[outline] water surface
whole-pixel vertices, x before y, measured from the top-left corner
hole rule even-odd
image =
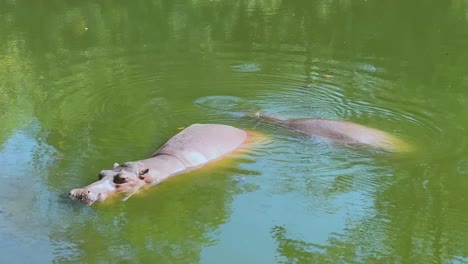
[[[2,168],[0,194],[0,263],[104,263],[330,263],[468,263],[468,133],[468,4],[460,0],[435,2],[419,1],[246,1],[115,1],[98,3],[94,1],[47,1],[10,0],[0,2],[0,163]],[[260,132],[268,136],[268,141],[244,154],[170,180],[124,202],[116,201],[89,207],[70,201],[66,194],[71,189],[96,181],[98,172],[114,163],[145,158],[179,130],[193,123],[222,123]],[[351,121],[389,132],[413,144],[414,152],[392,153],[353,146],[336,145],[321,139],[304,137],[242,115],[257,111],[285,118],[316,117]]]

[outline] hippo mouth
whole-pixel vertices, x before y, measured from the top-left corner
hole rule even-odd
[[[88,190],[85,188],[81,188],[79,189],[75,189],[71,190],[69,194],[72,199],[77,200],[85,204],[90,205],[97,201],[102,201],[106,199],[107,197],[108,196],[102,193],[95,193],[90,190]]]
[[[104,178],[85,187],[74,189],[70,191],[69,196],[74,200],[78,200],[83,203],[88,205],[92,205],[94,203],[98,201],[104,201],[108,196],[117,191],[116,184],[107,178]]]

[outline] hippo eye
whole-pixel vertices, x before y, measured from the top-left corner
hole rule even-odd
[[[121,184],[126,182],[129,180],[125,177],[120,176],[122,175],[118,175],[114,176],[113,182],[116,184]]]

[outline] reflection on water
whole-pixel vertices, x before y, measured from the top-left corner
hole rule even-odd
[[[235,65],[231,66],[231,67],[233,71],[242,72],[256,72],[261,70],[260,66],[256,64],[243,64],[239,65]]]
[[[156,259],[163,263],[349,263],[384,262],[423,263],[466,262],[468,247],[467,200],[467,95],[466,7],[462,0],[435,4],[422,1],[361,1],[141,1],[137,3],[51,1],[45,3],[17,0],[0,3],[0,33],[4,38],[0,45],[0,162],[2,166],[0,196],[4,202],[0,206],[0,263],[27,262],[33,257],[40,262],[152,262]],[[269,139],[249,152],[170,180],[124,202],[116,201],[91,207],[71,202],[65,195],[68,190],[94,182],[98,172],[114,163],[145,158],[181,129],[193,123],[223,123],[262,133]],[[306,138],[248,116],[257,111],[286,118],[308,117],[347,120],[386,131],[412,143],[416,149],[410,153],[385,153],[372,149],[338,145],[324,140]]]
[[[223,113],[223,112],[228,113],[235,115],[238,113],[241,115],[240,112],[247,111],[250,106],[243,100],[239,97],[231,96],[208,96],[206,97],[199,98],[195,100],[194,104],[202,108],[210,110],[214,112]]]
[[[26,129],[15,131],[4,144],[0,156],[0,160],[3,170],[0,176],[2,183],[0,190],[2,203],[0,207],[0,236],[5,239],[0,240],[0,248],[10,253],[3,256],[2,261],[17,262],[16,256],[31,257],[37,255],[37,261],[49,262],[53,259],[52,254],[54,248],[48,236],[48,231],[51,226],[51,220],[59,216],[47,211],[57,207],[48,203],[55,194],[46,186],[45,179],[33,176],[40,175],[45,170],[52,168],[55,164],[56,151],[45,143],[39,134],[40,126],[34,121]],[[60,225],[59,221],[54,221],[56,225]]]

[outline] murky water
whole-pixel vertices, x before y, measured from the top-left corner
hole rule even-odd
[[[461,0],[433,2],[413,1],[227,1],[47,1],[10,0],[0,2],[0,178],[0,263],[7,263],[155,263],[468,263],[468,87],[468,4]],[[247,153],[170,180],[124,202],[115,201],[90,207],[70,201],[66,194],[71,189],[96,181],[98,172],[114,163],[145,158],[179,130],[191,123],[209,123],[228,124],[266,134],[270,140]],[[306,138],[244,116],[257,111],[286,118],[313,117],[353,121],[389,132],[411,143],[415,149],[408,153],[390,153],[352,146],[341,146],[316,138]]]

